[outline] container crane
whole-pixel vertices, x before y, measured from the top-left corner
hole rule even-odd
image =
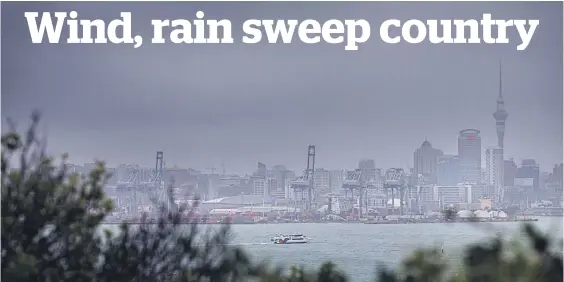
[[[315,162],[315,145],[308,145],[308,156],[306,168],[301,176],[297,177],[294,181],[291,182],[291,187],[294,191],[296,196],[296,202],[299,201],[302,207],[302,212],[308,211],[312,210],[313,199],[315,196],[314,184]]]

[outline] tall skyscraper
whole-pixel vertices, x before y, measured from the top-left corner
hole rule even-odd
[[[458,141],[458,152],[460,167],[461,180],[464,182],[477,183],[475,184],[481,183],[481,140],[480,131],[476,129],[466,129],[459,132]]]
[[[438,158],[443,155],[442,150],[434,149],[429,141],[425,140],[420,147],[414,153],[414,169],[413,173],[415,177],[423,176],[424,178],[429,180],[430,183],[426,184],[436,184],[436,177]]]
[[[496,110],[493,115],[496,121],[496,127],[498,143],[498,147],[504,149],[504,145],[505,122],[508,116],[508,114],[505,110],[503,97],[502,92],[502,68],[500,62],[499,83],[499,91],[497,101]]]
[[[454,155],[444,155],[439,157],[437,167],[437,184],[443,186],[454,186],[461,182],[460,171],[460,161],[458,156]]]
[[[486,178],[485,180],[486,184],[491,185],[494,189],[495,199],[491,199],[496,203],[502,203],[504,198],[504,180],[503,175],[504,166],[503,153],[503,149],[498,147],[494,147],[486,150]]]

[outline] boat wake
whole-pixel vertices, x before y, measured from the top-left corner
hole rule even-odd
[[[224,246],[252,246],[269,245],[277,245],[279,244],[274,244],[271,242],[250,242],[246,243],[234,243],[224,244]],[[311,242],[307,244],[319,244],[324,242]]]
[[[237,243],[223,244],[226,246],[245,246],[262,245],[268,245],[273,243],[259,242],[255,242],[253,243]]]

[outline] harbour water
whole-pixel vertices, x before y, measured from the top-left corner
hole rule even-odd
[[[308,267],[317,267],[324,261],[331,260],[347,273],[352,282],[373,281],[377,265],[395,266],[415,249],[425,247],[443,247],[446,257],[454,263],[461,261],[461,255],[466,245],[488,237],[492,237],[501,232],[505,237],[517,234],[522,223],[516,222],[506,222],[504,223],[457,223],[435,224],[394,224],[382,225],[360,224],[327,223],[297,224],[265,224],[233,225],[234,243],[242,245],[256,260],[267,259],[278,265],[289,266],[293,264]],[[312,243],[308,244],[288,245],[276,245],[271,243],[269,238],[278,233],[296,233],[302,233],[312,238]],[[533,223],[542,230],[551,234],[556,238],[562,238],[563,226],[561,217],[544,217]]]
[[[508,237],[518,234],[523,223],[519,222],[498,222],[496,223],[454,223],[432,224],[378,224],[346,223],[295,223],[273,224],[237,224],[232,226],[233,245],[242,246],[255,261],[269,260],[272,264],[287,267],[292,265],[303,266],[307,268],[316,268],[324,262],[329,260],[336,263],[338,267],[346,272],[351,282],[360,282],[373,281],[377,266],[396,267],[400,261],[418,248],[435,247],[444,249],[445,258],[455,264],[461,261],[465,246],[472,243],[501,234]],[[530,223],[547,233],[561,241],[563,232],[563,217],[539,217],[537,221]],[[311,243],[286,245],[273,244],[269,239],[279,233],[302,233],[311,239]],[[220,225],[205,225],[203,227],[216,228]],[[115,229],[118,225],[105,225],[111,229]]]

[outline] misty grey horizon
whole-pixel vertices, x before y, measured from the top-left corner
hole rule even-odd
[[[506,158],[534,158],[544,171],[562,160],[562,3],[296,3],[191,3],[3,3],[2,10],[2,31],[2,116],[24,122],[33,107],[43,110],[51,150],[56,154],[69,151],[73,163],[88,163],[94,155],[112,165],[124,162],[152,167],[156,150],[163,150],[168,165],[201,168],[226,164],[227,170],[239,173],[253,171],[258,161],[268,164],[283,164],[298,172],[305,166],[307,143],[318,145],[318,168],[355,167],[361,158],[374,158],[378,167],[412,167],[413,152],[426,138],[445,153],[456,154],[457,132],[468,127],[482,131],[482,151],[496,143],[494,113],[498,84],[498,58],[503,57],[504,94],[508,116],[505,139]],[[427,44],[379,44],[372,40],[353,53],[342,51],[341,46],[293,44],[289,45],[275,44],[205,46],[147,45],[135,50],[128,46],[85,46],[30,44],[23,11],[72,10],[86,17],[114,18],[119,11],[131,11],[134,16],[134,29],[142,33],[148,30],[147,18],[183,18],[201,9],[213,18],[229,18],[235,26],[247,18],[367,18],[374,24],[392,17],[402,20],[410,18],[472,18],[485,12],[504,18],[539,18],[541,22],[527,51],[515,51],[512,46],[496,45],[434,46]]]

